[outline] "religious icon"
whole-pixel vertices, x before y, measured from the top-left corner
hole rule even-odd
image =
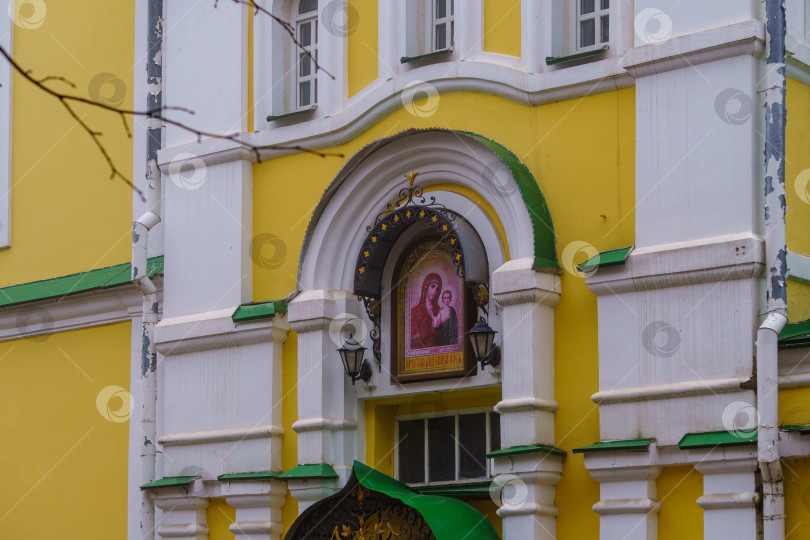
[[[394,373],[396,380],[401,381],[417,377],[421,379],[463,375],[466,371],[464,329],[466,299],[464,281],[453,261],[450,249],[440,241],[425,241],[415,247],[403,261],[395,283],[397,298],[394,317],[398,322],[398,343]]]

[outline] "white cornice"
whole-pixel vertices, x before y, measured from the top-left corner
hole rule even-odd
[[[600,391],[592,395],[591,399],[600,406],[621,403],[637,402],[713,394],[731,393],[742,391],[740,385],[748,381],[748,378],[732,378],[688,381],[666,384]]]
[[[108,289],[102,289],[44,300],[8,306],[0,309],[0,341],[40,336],[129,320],[141,317],[142,296],[133,285],[126,284]],[[162,292],[162,277],[152,279]]]
[[[763,23],[756,20],[749,20],[743,22],[673,38],[659,44],[649,44],[629,50],[624,56],[623,67],[635,78],[651,75],[742,55],[755,55],[760,53],[764,48],[765,31]]]

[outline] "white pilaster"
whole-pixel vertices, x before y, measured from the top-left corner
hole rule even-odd
[[[556,518],[559,512],[555,504],[555,486],[560,480],[562,469],[562,456],[540,453],[518,455],[493,458],[493,472],[497,475],[493,481],[502,488],[501,505],[496,514],[502,519],[504,540],[534,539],[539,540],[556,540]]]
[[[757,459],[751,455],[745,457],[705,460],[696,464],[696,468],[703,476],[704,494],[696,501],[704,512],[704,538],[712,540],[730,538],[737,540],[757,540],[759,523],[757,507],[760,497],[757,491],[755,474],[757,469]]]
[[[236,512],[235,520],[229,528],[236,540],[279,540],[283,529],[281,510],[285,500],[287,491],[285,483],[277,480],[269,480],[257,482],[245,481],[226,483],[222,488],[222,493],[225,497],[228,504],[235,508]]]
[[[558,275],[537,272],[532,269],[533,261],[530,257],[507,262],[492,274],[492,290],[494,298],[502,308],[502,327],[504,331],[500,338],[503,356],[502,401],[495,406],[501,416],[502,447],[539,444],[554,445],[554,412],[557,406],[554,396],[554,308],[560,297],[560,284]]]
[[[330,291],[316,290],[303,292],[289,304],[289,318],[292,329],[298,333],[298,419],[292,426],[297,435],[298,463],[302,465],[327,463],[332,466],[340,477],[338,481],[314,478],[289,480],[289,488],[299,503],[299,511],[303,511],[308,505],[336,491],[347,480],[354,460],[360,456],[362,443],[358,431],[360,409],[351,382],[346,375],[337,350],[341,345],[341,329],[351,317],[362,318],[362,304],[348,291]],[[368,355],[366,361],[373,361]]]
[[[207,540],[209,530],[206,519],[206,509],[209,503],[209,499],[195,494],[194,489],[180,488],[161,489],[154,497],[156,506],[162,511],[161,519],[157,521],[156,530],[161,539],[170,539]],[[198,479],[195,484],[202,483]]]
[[[604,540],[655,540],[657,536],[657,516],[660,506],[656,493],[656,480],[662,468],[649,465],[649,456],[645,453],[639,462],[637,456],[627,460],[625,456],[618,456],[620,463],[616,463],[616,456],[588,455],[584,461],[592,477],[600,483],[600,501],[593,506],[593,511],[600,515],[600,538]],[[637,465],[629,465],[635,461]]]

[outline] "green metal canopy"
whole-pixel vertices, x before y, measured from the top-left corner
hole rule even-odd
[[[453,498],[420,494],[404,484],[355,460],[350,479],[341,491],[314,504],[302,513],[284,537],[291,540],[307,538],[327,538],[334,531],[343,536],[358,535],[363,528],[362,537],[376,538],[375,531],[389,531],[389,527],[404,527],[411,538],[434,538],[438,540],[500,540],[498,535],[484,515],[464,502]]]

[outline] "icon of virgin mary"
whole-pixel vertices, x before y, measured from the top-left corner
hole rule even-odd
[[[424,279],[421,290],[421,295],[419,303],[411,309],[410,315],[411,349],[425,349],[439,346],[439,334],[438,329],[434,327],[433,321],[438,315],[440,310],[439,303],[439,298],[442,287],[442,280],[440,275],[436,273],[430,273]]]

